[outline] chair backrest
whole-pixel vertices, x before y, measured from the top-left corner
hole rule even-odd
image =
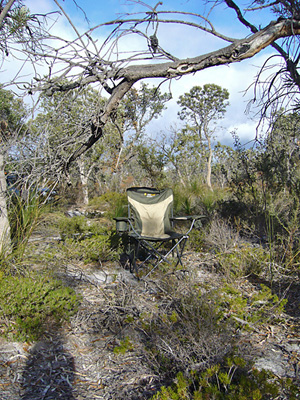
[[[133,211],[135,222],[135,227],[137,231],[141,236],[157,238],[161,238],[165,237],[172,231],[170,221],[173,203],[173,193],[171,189],[166,189],[160,190],[144,187],[135,187],[127,189],[127,193],[129,205]]]

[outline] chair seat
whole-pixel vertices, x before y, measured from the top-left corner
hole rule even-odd
[[[168,241],[176,239],[179,239],[185,236],[186,235],[175,232],[169,232],[169,233],[159,237],[151,237],[140,235],[134,232],[129,232],[129,237],[130,237],[137,240],[144,240],[154,242],[159,242]]]

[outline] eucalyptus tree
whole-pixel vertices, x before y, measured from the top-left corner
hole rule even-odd
[[[131,136],[131,140],[138,143],[142,140],[147,126],[152,121],[160,116],[166,107],[166,103],[172,98],[171,94],[161,92],[160,88],[155,86],[151,87],[143,81],[139,89],[133,88],[127,93],[122,103],[124,107],[124,116],[126,117],[128,128],[134,133]]]
[[[282,112],[276,113],[272,120],[274,120],[263,144],[264,148],[261,158],[261,162],[260,169],[265,178],[265,181],[271,191],[279,192],[286,189],[298,196],[300,192],[300,115],[295,112],[287,114],[282,110]]]
[[[198,86],[194,86],[189,92],[179,97],[178,103],[182,109],[178,112],[180,117],[185,122],[186,130],[189,131],[206,144],[208,149],[207,156],[207,165],[206,182],[208,187],[212,189],[211,178],[211,168],[213,151],[212,144],[212,138],[215,131],[215,125],[218,120],[224,116],[226,108],[229,104],[228,100],[229,96],[229,93],[227,89],[223,89],[219,86],[214,84],[207,84],[202,87]],[[191,134],[191,139],[193,142],[193,138]]]
[[[161,133],[159,137],[156,141],[157,152],[163,158],[165,166],[165,175],[170,184],[178,183],[183,187],[187,187],[194,180],[200,181],[204,180],[205,163],[203,163],[203,147],[198,135],[195,135],[186,129],[181,129],[173,125],[167,133]]]
[[[237,153],[232,147],[227,145],[222,145],[219,141],[214,147],[213,163],[212,168],[212,175],[214,179],[219,186],[223,188],[230,183],[232,177],[233,171],[235,171],[237,167]]]
[[[164,155],[160,150],[156,140],[147,139],[149,140],[142,142],[137,148],[137,163],[141,170],[141,175],[139,178],[139,184],[144,183],[142,184],[146,186],[157,187],[161,187],[164,183],[166,174],[165,170],[166,164],[166,159]]]

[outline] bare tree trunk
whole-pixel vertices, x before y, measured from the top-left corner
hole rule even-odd
[[[176,174],[178,175],[180,182],[183,186],[183,187],[187,187],[186,186],[185,180],[184,180],[179,168],[176,167]]]
[[[7,201],[6,197],[7,195],[7,187],[5,175],[4,170],[4,158],[3,153],[0,152],[0,253],[5,253],[9,251],[11,247],[10,229],[9,218],[8,220]]]
[[[206,178],[207,186],[208,186],[210,190],[212,190],[211,177],[211,170],[212,156],[212,152],[211,139],[209,135],[207,135],[207,139],[209,152],[207,163],[207,174]]]
[[[86,206],[87,205],[89,201],[88,188],[88,177],[86,173],[85,172],[84,165],[84,161],[81,159],[77,159],[77,164],[79,168],[80,177],[80,181],[82,186],[83,202]]]

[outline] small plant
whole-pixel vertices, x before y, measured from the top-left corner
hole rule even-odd
[[[43,333],[47,326],[54,324],[58,324],[67,319],[76,312],[79,304],[79,298],[72,289],[65,287],[58,281],[44,276],[36,275],[26,277],[22,276],[11,276],[5,277],[3,274],[0,279],[0,334],[14,340],[37,340]]]
[[[204,190],[201,196],[201,202],[206,213],[210,215],[216,209],[218,198],[217,194],[215,192],[205,189],[207,190]]]
[[[63,239],[68,239],[73,238],[71,239],[81,240],[85,239],[94,235],[101,235],[106,234],[107,228],[102,225],[99,221],[91,220],[82,215],[83,216],[75,216],[71,218],[64,216],[60,216],[57,223],[60,234]]]
[[[269,253],[261,247],[254,247],[248,244],[244,244],[236,248],[232,248],[226,252],[221,251],[216,254],[216,260],[218,264],[219,269],[226,277],[229,281],[250,274],[257,274],[261,273],[264,269],[268,267],[270,258],[269,257]]]
[[[87,220],[84,216],[76,216],[71,218],[67,217],[61,217],[58,223],[59,230],[62,237],[65,238],[69,238],[73,237],[78,234],[82,234],[88,231],[89,229],[88,225]]]
[[[41,216],[44,205],[40,201],[39,197],[35,193],[31,193],[27,200],[23,200],[20,196],[14,196],[11,200],[9,208],[9,216],[13,248],[15,256],[22,257],[29,239],[33,231],[36,227],[38,223]]]
[[[119,345],[115,347],[114,348],[113,352],[116,354],[124,354],[129,351],[133,351],[134,347],[132,342],[130,340],[128,336],[126,336],[125,339],[121,340]]]

